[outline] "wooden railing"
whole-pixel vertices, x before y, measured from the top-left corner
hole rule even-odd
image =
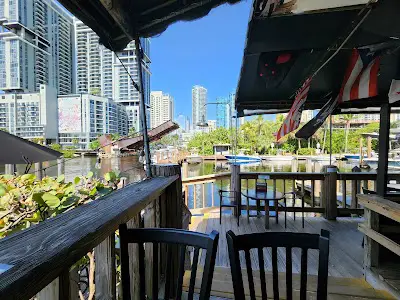
[[[226,172],[224,173],[212,174],[206,175],[187,178],[182,179],[182,181],[184,196],[186,206],[191,208],[193,211],[199,209],[202,211],[207,207],[206,203],[207,199],[207,191],[210,187],[211,191],[210,193],[211,197],[211,207],[215,207],[215,194],[217,191],[216,182],[228,179],[232,176],[230,172]],[[198,201],[199,193],[202,200],[200,205],[198,205]],[[189,201],[189,192],[193,192],[192,193],[191,201]],[[193,203],[193,206],[190,204]]]
[[[177,164],[166,166],[153,166],[153,175],[160,176],[127,186],[105,197],[79,207],[27,229],[0,240],[0,263],[11,267],[0,275],[0,299],[30,299],[34,297],[38,299],[79,299],[79,276],[74,265],[89,253],[92,269],[88,272],[89,282],[93,281],[88,293],[98,299],[116,299],[116,232],[121,224],[127,224],[128,228],[147,227],[159,227],[182,228],[182,186],[180,176],[180,168]],[[133,299],[139,299],[138,289],[139,283],[137,246],[132,245],[129,249],[131,281],[131,294]],[[177,262],[178,252],[167,258]],[[166,262],[165,254],[160,253],[160,263]],[[150,253],[146,263],[149,263],[151,251],[145,251]],[[177,271],[179,266],[174,266]],[[151,273],[148,278],[153,278]]]
[[[317,173],[295,172],[239,172],[239,181],[233,179],[232,176],[233,172],[192,177],[183,179],[183,184],[186,204],[196,211],[204,211],[216,206],[215,195],[217,194],[216,183],[222,185],[222,180],[230,179],[229,183],[226,183],[223,189],[237,190],[248,193],[250,190],[256,190],[256,183],[263,183],[269,191],[292,192],[296,190],[302,190],[306,195],[304,204],[298,203],[293,207],[289,207],[285,208],[288,211],[295,212],[309,212],[322,213],[330,219],[334,219],[338,216],[348,216],[352,214],[356,214],[360,215],[364,213],[363,208],[359,205],[356,195],[365,191],[375,191],[375,183],[377,178],[377,174],[373,172],[352,172],[345,173],[337,172],[336,168],[332,168],[324,167],[322,171]],[[392,173],[387,177],[390,180],[400,181],[400,173]],[[198,201],[199,193],[202,201]],[[211,197],[211,204],[207,199]]]

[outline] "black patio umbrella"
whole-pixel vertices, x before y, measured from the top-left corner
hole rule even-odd
[[[8,133],[0,130],[0,164],[31,164],[36,162],[40,162],[54,160],[60,157],[62,153],[38,144],[29,141],[14,135]]]

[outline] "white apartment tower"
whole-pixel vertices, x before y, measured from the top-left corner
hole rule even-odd
[[[201,86],[197,85],[195,85],[192,89],[192,119],[193,129],[198,129],[197,124],[197,123],[202,122],[206,122],[207,118],[207,112],[206,108],[207,98],[207,89]]]
[[[150,124],[152,129],[170,120],[173,120],[174,106],[174,102],[173,97],[168,94],[165,94],[161,91],[152,91],[150,97]]]
[[[99,36],[82,22],[77,20],[75,23],[75,31],[77,54],[77,82],[76,93],[88,93],[113,99],[113,100],[126,106],[129,120],[129,127],[134,129],[134,131],[139,131],[139,94],[133,85],[130,77],[127,73],[124,67],[125,66],[134,80],[138,81],[137,62],[135,51],[135,46],[134,42],[129,43],[127,47],[116,54],[99,43]],[[141,43],[144,51],[144,66],[143,78],[145,102],[147,107],[150,105],[150,43],[149,39],[141,39]],[[148,122],[150,113],[147,110]]]
[[[73,59],[74,43],[73,18],[54,0],[0,0],[0,90],[6,92],[38,92],[42,83],[55,88],[59,94],[67,94],[73,91],[74,76]]]

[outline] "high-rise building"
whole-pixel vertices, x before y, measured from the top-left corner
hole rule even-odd
[[[58,124],[57,111],[58,107],[57,100],[57,93],[55,88],[43,85],[41,85],[38,92],[28,93],[7,93],[0,95],[0,128],[3,128],[12,134],[16,135],[23,138],[30,139],[41,138],[47,143],[57,142],[58,136]]]
[[[200,122],[205,122],[207,119],[207,112],[206,108],[207,98],[207,89],[201,86],[197,85],[195,85],[192,89],[192,122],[193,126],[192,128],[193,130],[197,130],[200,128],[196,125]]]
[[[42,84],[56,88],[58,94],[68,94],[74,90],[74,58],[73,18],[54,0],[0,0],[0,90],[7,92],[38,92]]]
[[[207,121],[208,125],[208,131],[210,132],[216,130],[217,126],[217,121],[215,120],[209,120]]]
[[[189,132],[191,128],[190,123],[190,119],[187,115],[185,121],[185,131],[188,132]]]
[[[136,131],[140,131],[139,112],[139,93],[133,85],[130,76],[137,82],[138,78],[138,66],[135,51],[135,43],[131,41],[125,49],[117,53],[115,53],[99,44],[99,36],[81,21],[75,21],[75,30],[77,53],[77,93],[88,93],[105,97],[111,98],[116,102],[121,103],[126,106],[129,120],[129,127]],[[144,98],[147,109],[150,104],[150,39],[141,39],[141,43],[144,53],[143,64],[143,72]],[[146,109],[148,126],[150,123],[150,110]],[[129,70],[129,74],[125,71]]]
[[[302,123],[306,123],[310,121],[312,118],[313,120],[314,114],[314,110],[304,110],[302,113],[301,117],[301,121]]]
[[[154,128],[170,120],[173,120],[174,104],[173,97],[168,94],[165,94],[161,91],[152,91],[150,95],[150,120],[151,128]]]
[[[128,134],[128,118],[125,106],[121,104],[116,103],[109,98],[85,94],[72,94],[58,97],[58,107],[60,142],[61,145],[73,145],[82,149],[88,149],[90,143],[100,135],[112,133],[117,133],[124,136]]]
[[[228,97],[221,97],[217,98],[217,118],[216,123],[217,121],[217,127],[233,128],[235,125],[235,119],[234,121],[233,117],[235,114],[234,99],[235,101],[235,93],[230,93]]]

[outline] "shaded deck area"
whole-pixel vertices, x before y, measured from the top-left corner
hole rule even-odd
[[[321,217],[314,217],[309,214],[305,219],[305,228],[302,229],[301,214],[296,214],[296,219],[295,221],[292,214],[288,214],[287,225],[286,230],[284,227],[284,216],[280,213],[278,225],[274,218],[270,218],[270,230],[275,231],[285,231],[315,233],[320,233],[321,229],[329,230],[331,235],[330,240],[329,275],[335,277],[358,278],[363,277],[363,234],[357,230],[358,224],[364,220],[361,218],[338,218],[337,221],[329,221]],[[235,234],[243,234],[257,232],[264,232],[264,218],[250,218],[249,224],[245,216],[241,216],[239,228],[235,218],[229,214],[224,214],[222,218],[222,225],[219,224],[219,212],[215,212],[211,211],[203,216],[192,216],[192,222],[190,226],[190,230],[208,233],[216,229],[220,234],[219,244],[216,261],[216,266],[229,267],[229,260],[225,233],[231,229]],[[317,275],[318,259],[318,251],[309,250],[308,274],[312,275]],[[278,249],[278,272],[286,272],[286,259],[284,249]],[[300,249],[293,249],[292,258],[293,256],[293,273],[300,273]],[[270,249],[264,249],[265,265],[266,270],[272,271],[271,256]],[[259,269],[257,255],[255,251],[251,256],[253,270]],[[245,268],[244,256],[241,258],[242,268]]]

